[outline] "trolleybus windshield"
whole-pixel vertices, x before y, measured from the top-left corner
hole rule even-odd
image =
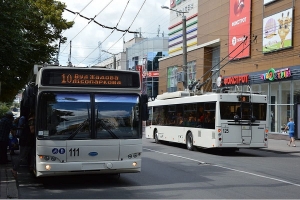
[[[117,94],[97,93],[95,94],[85,93],[51,92],[45,92],[40,95],[38,118],[40,122],[38,125],[38,139],[61,140],[69,140],[110,139],[130,139],[141,138],[141,132],[139,135],[139,120],[138,116],[140,115],[138,107],[139,101],[139,96],[136,94]]]

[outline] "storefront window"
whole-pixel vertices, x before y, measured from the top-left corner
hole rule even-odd
[[[278,117],[277,113],[279,113],[280,112],[277,105],[279,102],[278,103],[279,92],[278,87],[279,89],[279,82],[275,82],[270,84],[270,113],[271,117],[270,118],[271,128],[271,132],[278,132]]]
[[[261,92],[260,85],[252,85],[251,88],[251,92],[253,93],[257,93]]]
[[[281,99],[281,104],[291,104],[291,82],[289,81],[285,81],[281,82],[281,88],[282,94],[280,95]]]
[[[259,85],[261,86],[260,92],[261,90],[261,94],[265,95],[269,95],[268,92],[268,84],[266,83],[267,84],[263,84]]]
[[[297,81],[293,81],[293,90],[294,102],[292,103],[300,103],[300,80],[295,80]]]

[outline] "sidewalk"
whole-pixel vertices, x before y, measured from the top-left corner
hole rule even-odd
[[[8,155],[8,159],[11,161],[9,163],[4,165],[0,165],[0,199],[18,199],[18,193],[17,182],[14,177],[13,177],[11,172],[12,166],[12,156]],[[14,156],[17,157],[17,155]]]
[[[0,199],[18,199],[18,193],[17,182],[12,175],[11,171],[12,167],[12,163],[9,163],[5,165],[0,165]],[[287,145],[288,141],[284,139],[269,139],[268,146],[268,148],[259,149],[262,151],[268,151],[284,153],[291,154],[297,153],[300,157],[300,140],[296,140],[296,147],[291,147]],[[13,160],[17,158],[18,156],[19,155],[11,156],[10,155],[7,157],[11,160],[12,158]]]

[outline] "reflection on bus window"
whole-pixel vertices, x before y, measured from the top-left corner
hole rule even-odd
[[[38,126],[38,130],[43,134],[39,134],[40,138],[55,139],[59,139],[64,140],[69,138],[74,133],[74,139],[91,139],[90,122],[90,114],[91,110],[90,99],[90,94],[59,93],[48,92],[41,95],[40,99],[39,108],[40,112],[38,116],[41,122]]]
[[[109,94],[96,94],[95,96],[96,118],[95,122],[96,126],[96,138],[103,139],[110,139],[114,138],[127,139],[140,138],[142,135],[138,135],[140,126],[139,121],[139,99],[137,95]]]
[[[38,125],[38,135],[39,139],[68,140],[101,139],[134,139],[142,137],[142,133],[139,131],[141,127],[140,120],[139,99],[139,95],[107,94],[95,94],[95,100],[91,98],[93,95],[81,93],[56,93],[48,92],[41,94],[40,98],[38,118],[40,118],[40,122]],[[91,111],[91,102],[95,101],[95,109],[96,110]]]

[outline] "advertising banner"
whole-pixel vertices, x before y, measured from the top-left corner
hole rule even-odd
[[[271,16],[267,17],[263,19],[263,50],[262,48],[263,53],[266,53],[279,50],[282,49],[292,47],[292,39],[293,10],[291,7],[290,9],[283,11],[282,11]]]
[[[251,11],[251,0],[230,0],[230,4],[229,27],[229,38],[228,45],[229,55],[229,60],[242,58],[251,56],[250,55],[250,44],[249,46],[250,38],[250,27],[251,19],[250,15]],[[246,35],[248,37],[246,41],[245,39]],[[240,44],[245,40],[245,41],[241,46]]]

